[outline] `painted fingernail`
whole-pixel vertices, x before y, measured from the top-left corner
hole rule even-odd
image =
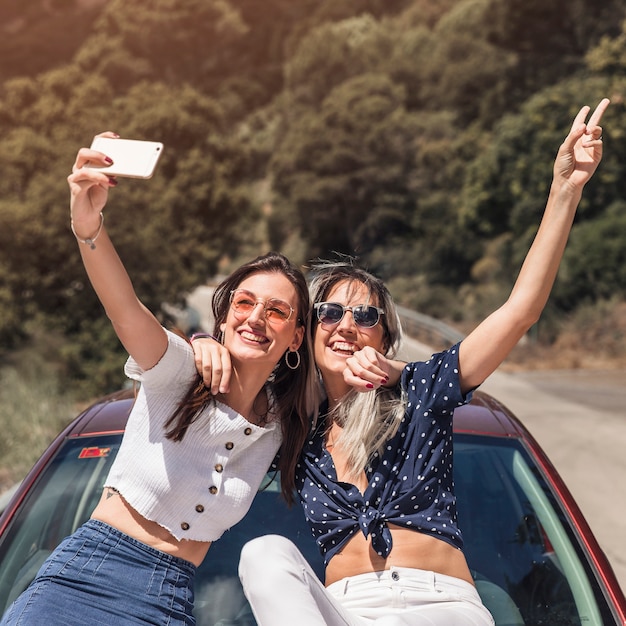
[[[113,160],[110,157],[106,156],[105,157],[104,161],[110,165],[113,164]]]
[[[117,179],[113,178],[114,177],[109,177],[109,185],[112,186],[116,186],[118,183]]]
[[[381,384],[384,385],[389,381],[388,377],[386,377],[382,379]]]
[[[373,389],[374,387],[375,386],[371,383],[367,383],[366,386],[369,389]]]

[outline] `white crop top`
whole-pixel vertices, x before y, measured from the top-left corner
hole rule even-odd
[[[128,377],[141,382],[138,396],[131,412],[121,446],[104,485],[115,489],[142,516],[163,526],[178,540],[215,541],[246,514],[266,472],[280,445],[282,437],[279,419],[272,415],[264,428],[253,425],[231,408],[219,402],[209,405],[189,427],[181,443],[166,438],[164,426],[196,375],[193,351],[186,341],[168,331],[168,348],[159,362],[148,371],[143,371],[132,358],[128,359],[125,370]]]

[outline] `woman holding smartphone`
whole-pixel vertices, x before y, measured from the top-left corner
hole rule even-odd
[[[166,624],[191,626],[196,623],[193,614],[193,582],[195,569],[204,559],[212,542],[244,516],[281,443],[281,464],[285,478],[282,489],[291,496],[295,461],[310,427],[309,419],[316,404],[312,360],[306,329],[310,308],[306,283],[302,273],[281,255],[270,253],[242,266],[216,288],[213,300],[215,330],[230,353],[232,372],[229,393],[210,394],[197,374],[192,349],[186,340],[166,330],[137,298],[128,275],[107,233],[102,212],[115,179],[88,165],[111,165],[109,156],[89,148],[80,149],[69,178],[72,226],[89,279],[129,356],[125,374],[142,383],[118,454],[107,478],[101,498],[90,519],[54,551],[41,568],[34,582],[7,610],[0,625]]]

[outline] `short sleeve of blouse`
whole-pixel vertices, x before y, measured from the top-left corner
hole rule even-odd
[[[148,370],[143,370],[132,357],[128,358],[125,367],[126,376],[141,383],[150,388],[170,387],[180,384],[188,384],[196,374],[193,350],[187,340],[167,330],[168,345],[165,352],[157,364]]]
[[[407,395],[408,403],[407,408],[418,405],[429,407],[434,414],[446,413],[452,408],[463,405],[471,400],[472,392],[465,394],[461,393],[459,373],[459,342],[447,350],[434,354],[427,361],[408,363],[402,373],[401,382],[402,387]]]

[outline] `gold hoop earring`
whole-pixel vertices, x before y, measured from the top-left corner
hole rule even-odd
[[[296,350],[292,351],[288,349],[285,355],[285,362],[288,368],[292,370],[295,370],[299,368],[301,362],[301,358],[300,353]],[[296,362],[293,366],[290,361],[290,355],[295,353],[296,357]]]

